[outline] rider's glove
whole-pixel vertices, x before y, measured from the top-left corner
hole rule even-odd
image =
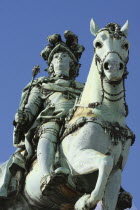
[[[28,123],[28,112],[18,109],[18,110],[15,116],[15,122],[20,124],[24,125]]]

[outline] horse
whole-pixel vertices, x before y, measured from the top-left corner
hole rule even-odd
[[[83,92],[72,110],[71,109],[66,119],[66,127],[61,139],[58,158],[60,163],[63,168],[67,168],[69,172],[66,183],[56,184],[52,191],[52,195],[46,196],[42,195],[40,188],[41,172],[36,157],[32,162],[29,172],[26,176],[24,185],[21,191],[16,198],[16,202],[12,201],[4,204],[7,209],[25,209],[29,210],[34,209],[50,210],[55,209],[66,210],[70,209],[81,210],[87,210],[94,209],[100,200],[102,204],[102,210],[118,210],[117,204],[121,183],[121,176],[128,157],[130,147],[134,141],[134,135],[125,122],[128,110],[125,98],[125,85],[124,81],[128,74],[126,66],[129,58],[129,44],[127,40],[128,28],[128,22],[125,23],[122,28],[118,24],[112,23],[108,24],[105,28],[99,29],[92,18],[90,25],[90,31],[96,37],[94,41],[94,56],[86,83]]]

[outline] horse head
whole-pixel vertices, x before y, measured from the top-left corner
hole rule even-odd
[[[110,23],[105,27],[100,29],[94,21],[95,20],[91,19],[90,26],[90,31],[95,37],[93,44],[94,48],[94,55],[90,70],[85,87],[80,100],[80,105],[88,107],[90,103],[94,105],[92,107],[96,108],[95,105],[97,104],[98,108],[94,109],[94,113],[108,119],[114,121],[116,118],[119,123],[125,123],[125,117],[127,114],[127,106],[125,100],[125,91],[124,80],[128,74],[127,69],[127,63],[129,59],[129,43],[127,39],[128,31],[128,21],[121,27],[115,23]],[[106,107],[110,106],[107,112]],[[98,105],[103,105],[100,109]],[[118,112],[118,106],[120,110],[118,114]],[[106,115],[104,116],[105,111]]]
[[[122,28],[117,24],[115,23],[111,23],[106,26],[106,27],[99,30],[97,25],[96,24],[93,19],[91,19],[90,26],[90,30],[92,34],[96,37],[93,43],[95,52],[96,62],[96,63],[101,74],[106,77],[109,81],[117,81],[122,79],[122,77],[125,77],[127,73],[126,69],[126,65],[128,61],[129,57],[129,43],[127,39],[128,29],[128,21],[124,24]]]

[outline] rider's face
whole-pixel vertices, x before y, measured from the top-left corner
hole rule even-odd
[[[69,76],[70,64],[71,59],[67,53],[65,52],[59,52],[54,54],[52,62],[55,74],[61,74],[67,76]]]

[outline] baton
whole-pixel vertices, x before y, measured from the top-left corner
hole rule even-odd
[[[22,147],[25,145],[23,144],[19,145],[19,143],[23,140],[24,140],[25,137],[24,134],[23,124],[21,123],[16,123],[14,120],[13,125],[15,126],[13,136],[13,142],[14,146],[18,146],[17,145],[20,147]],[[29,87],[28,90],[26,97],[24,101],[24,102],[23,106],[21,110],[19,109],[20,112],[24,112],[25,108],[25,107],[28,102],[29,97],[33,83],[35,78],[40,71],[40,69],[39,65],[36,65],[32,70],[32,79]]]

